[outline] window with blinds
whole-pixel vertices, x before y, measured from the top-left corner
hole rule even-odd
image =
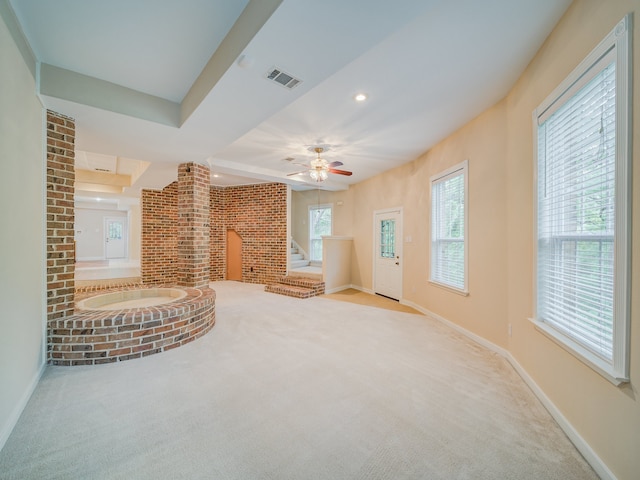
[[[466,240],[467,224],[467,217],[465,208],[467,197],[467,160],[431,178],[431,200],[432,204],[431,227],[431,258],[430,281],[453,289],[463,293],[467,293],[467,244]]]
[[[628,328],[628,238],[630,233],[628,171],[628,126],[626,111],[628,83],[621,81],[626,73],[626,62],[616,42],[620,36],[612,32],[610,40],[603,42],[559,88],[560,94],[552,96],[536,111],[537,135],[537,282],[536,321],[552,329],[554,336],[605,373],[619,379],[627,378],[626,332]]]

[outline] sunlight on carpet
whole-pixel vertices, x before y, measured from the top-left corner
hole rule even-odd
[[[422,313],[408,306],[401,304],[397,301],[378,295],[366,293],[353,288],[349,288],[338,292],[323,295],[322,298],[369,306],[395,311],[417,314],[421,314]]]

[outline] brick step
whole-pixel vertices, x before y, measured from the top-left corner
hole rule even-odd
[[[308,298],[324,294],[325,289],[325,285],[323,281],[307,278],[286,276],[280,278],[277,283],[265,286],[265,292],[275,293],[298,298]]]
[[[309,298],[315,296],[313,290],[308,288],[276,283],[277,284],[266,285],[265,290],[266,292],[279,294],[292,297],[304,299],[305,298]]]

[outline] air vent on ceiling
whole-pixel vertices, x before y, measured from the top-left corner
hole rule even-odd
[[[266,78],[275,82],[280,85],[289,89],[293,88],[302,82],[302,80],[298,79],[287,73],[278,68],[274,67],[267,72]]]
[[[111,173],[112,171],[110,169],[100,168],[96,168],[93,170],[101,172],[107,172]]]

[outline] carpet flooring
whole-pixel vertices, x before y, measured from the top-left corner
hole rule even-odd
[[[507,361],[428,317],[317,297],[303,300],[263,292],[263,286],[228,282],[215,282],[217,325],[204,337],[172,351],[122,363],[87,367],[48,367],[42,379],[0,455],[0,479],[440,479],[596,479],[596,475]]]

